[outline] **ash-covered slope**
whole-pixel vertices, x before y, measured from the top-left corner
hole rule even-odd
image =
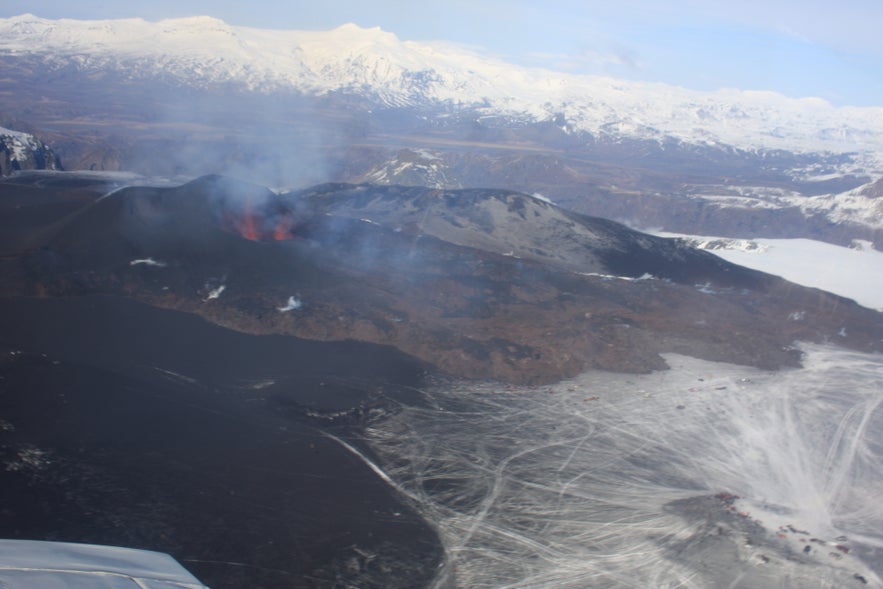
[[[579,214],[557,206],[547,200],[512,191],[479,189],[447,191],[413,187],[329,184],[290,194],[297,199],[306,198],[312,208],[325,214],[349,218],[420,236],[430,236],[449,243],[520,260],[529,260],[547,267],[584,275],[659,278],[681,282],[712,280],[721,285],[755,286],[766,278],[729,264],[723,264],[676,240],[663,239],[635,231],[615,222]]]
[[[277,333],[318,340],[355,340],[390,345],[451,374],[523,382],[553,381],[591,368],[638,372],[664,367],[661,352],[680,352],[703,358],[769,367],[795,364],[794,340],[833,340],[864,351],[881,349],[881,316],[847,300],[727,263],[681,242],[640,234],[616,223],[577,215],[525,194],[488,190],[451,191],[371,185],[325,185],[280,196],[262,187],[213,176],[175,188],[133,188],[116,191],[72,215],[50,231],[40,247],[6,259],[7,293],[64,296],[92,293],[120,294],[159,306],[193,312],[213,322],[250,333]]]

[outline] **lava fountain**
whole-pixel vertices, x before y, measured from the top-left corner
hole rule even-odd
[[[291,208],[281,201],[269,198],[263,193],[246,195],[234,205],[228,205],[224,211],[222,225],[224,229],[233,232],[250,241],[285,241],[298,238],[296,230],[300,223],[299,218]]]

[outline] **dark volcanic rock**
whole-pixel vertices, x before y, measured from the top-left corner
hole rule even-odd
[[[152,307],[120,298],[79,297],[52,299],[5,299],[0,314],[0,537],[57,540],[138,547],[171,553],[211,588],[219,589],[307,589],[357,586],[369,589],[408,589],[429,584],[443,556],[435,532],[358,458],[324,431],[345,438],[357,431],[366,412],[388,410],[418,384],[425,367],[393,349],[368,344],[312,342],[281,336],[253,336],[220,328],[192,315]]]
[[[212,176],[173,189],[135,188],[121,190],[82,209],[54,228],[39,246],[5,261],[8,293],[66,296],[94,293],[120,294],[158,306],[193,312],[215,323],[250,333],[276,333],[327,341],[355,340],[389,345],[454,375],[522,382],[552,381],[593,367],[627,372],[664,368],[661,352],[678,352],[705,358],[772,368],[797,363],[794,340],[833,340],[861,350],[879,350],[883,331],[879,315],[842,298],[739,267],[677,241],[642,234],[612,222],[576,214],[524,194],[489,190],[448,191],[390,186],[333,184],[279,196],[261,187]]]

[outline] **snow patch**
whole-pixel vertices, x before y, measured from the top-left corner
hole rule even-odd
[[[202,301],[207,302],[211,300],[218,299],[221,295],[226,289],[226,285],[223,284],[209,291],[205,299]]]
[[[634,277],[590,272],[577,272],[579,275],[591,277],[598,277],[607,280],[612,280],[612,279],[628,281],[636,281],[653,280],[657,279],[655,276],[649,273],[645,273],[638,277]]]
[[[533,192],[535,193],[530,194],[530,196],[539,201],[554,205],[555,204],[552,200],[538,192]]]
[[[299,310],[303,308],[303,302],[299,299],[294,296],[290,296],[287,301],[285,305],[281,307],[277,307],[277,310],[281,312],[289,312],[293,310]]]
[[[147,257],[149,258],[134,259],[129,262],[130,266],[145,265],[145,266],[158,267],[162,268],[167,266],[166,262],[158,261],[151,257]]]

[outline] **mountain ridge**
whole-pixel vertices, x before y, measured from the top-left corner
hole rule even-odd
[[[516,66],[449,45],[401,41],[393,33],[347,24],[329,31],[282,31],[233,26],[211,17],[193,17],[150,22],[138,19],[92,21],[52,20],[24,15],[0,20],[0,53],[7,55],[37,54],[55,67],[67,64],[86,70],[126,68],[129,76],[171,77],[183,84],[233,84],[250,91],[294,90],[314,95],[335,92],[367,93],[385,107],[431,105],[473,109],[487,116],[504,116],[530,122],[563,120],[563,128],[614,138],[675,139],[699,145],[731,145],[746,149],[787,149],[795,151],[883,152],[883,107],[834,107],[819,98],[789,98],[773,92],[725,89],[706,93],[658,83],[633,82],[598,76],[577,75]]]

